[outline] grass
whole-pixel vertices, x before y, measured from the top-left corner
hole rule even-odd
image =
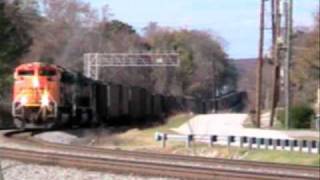
[[[155,128],[153,129],[149,129],[152,131],[171,132],[172,127],[173,128],[177,128],[179,127],[193,117],[192,115],[186,114],[180,114],[173,116],[168,119],[166,124],[163,125]]]
[[[220,158],[235,159],[250,160],[254,161],[267,162],[279,163],[292,164],[307,165],[316,166],[320,166],[320,154],[311,154],[296,152],[282,151],[276,150],[278,151],[268,150],[254,150],[242,149],[237,147],[233,147],[229,148],[224,146],[217,145],[210,149],[207,144],[199,143],[193,144],[192,148],[185,148],[184,143],[169,143],[171,144],[170,148],[172,153],[175,154],[190,155],[210,157]]]
[[[126,149],[128,148],[132,149],[149,147],[151,146],[160,147],[158,142],[154,141],[154,136],[156,132],[172,132],[171,128],[176,128],[178,127],[189,120],[192,116],[193,115],[185,114],[179,114],[168,118],[165,124],[162,124],[154,127],[141,130],[139,129],[133,129],[121,134],[115,135],[110,138],[109,136],[107,140],[104,140],[100,141],[99,146],[117,146],[117,148],[122,148]]]
[[[249,160],[259,161],[270,162],[284,163],[291,164],[312,165],[316,166],[320,166],[320,155],[295,152],[279,151],[258,150],[253,150],[251,151],[246,151],[244,152],[248,154],[244,157],[244,159]]]
[[[251,150],[234,147],[230,148],[223,146],[216,145],[212,148],[204,143],[193,143],[191,148],[186,148],[184,142],[175,142],[171,141],[167,142],[166,148],[161,148],[161,142],[156,142],[153,135],[157,132],[172,132],[171,128],[177,128],[189,120],[192,116],[188,114],[178,114],[167,119],[166,123],[161,125],[142,130],[138,129],[133,129],[121,134],[114,135],[101,140],[98,146],[103,147],[116,148],[128,150],[133,150],[165,153],[186,155],[199,156],[222,158],[235,159],[251,160],[255,161],[270,162],[294,164],[307,165],[313,165],[320,166],[320,155],[295,152],[265,150]]]
[[[311,154],[295,152],[284,151],[262,150],[253,150],[243,149],[235,147],[228,148],[225,146],[214,146],[213,148],[209,148],[206,144],[194,144],[192,148],[185,148],[184,144],[180,142],[180,145],[173,145],[170,147],[173,153],[176,154],[191,155],[211,157],[219,158],[236,159],[249,160],[253,161],[268,162],[279,163],[292,164],[307,165],[316,166],[320,166],[320,154]]]

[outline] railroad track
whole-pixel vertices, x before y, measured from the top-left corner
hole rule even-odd
[[[249,161],[235,160],[219,159],[213,158],[195,157],[176,155],[160,154],[141,152],[125,151],[119,150],[103,149],[80,146],[65,145],[46,142],[32,138],[23,138],[14,136],[14,133],[9,135],[11,138],[10,140],[18,141],[21,143],[33,144],[46,150],[51,149],[61,153],[56,155],[69,156],[64,153],[68,152],[72,152],[75,159],[82,157],[101,161],[106,160],[106,162],[113,161],[125,162],[135,164],[137,165],[138,169],[132,168],[123,168],[120,173],[124,172],[158,176],[159,175],[171,177],[185,178],[212,179],[212,177],[225,177],[237,179],[241,178],[246,179],[319,179],[319,167],[315,167],[270,163],[265,163]],[[107,168],[100,169],[96,167],[91,170],[108,170]],[[14,158],[12,155],[6,158]],[[117,171],[110,168],[109,171]],[[156,167],[154,169],[147,168],[149,167]],[[142,164],[147,164],[144,168]],[[162,170],[157,172],[155,169]],[[159,166],[165,166],[161,169]],[[52,156],[54,152],[49,155]],[[88,156],[89,153],[91,157]],[[191,174],[187,172],[192,172]]]

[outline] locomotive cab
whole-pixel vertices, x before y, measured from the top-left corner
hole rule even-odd
[[[38,124],[47,124],[49,127],[57,117],[57,106],[59,98],[58,95],[60,74],[57,66],[40,63],[29,63],[18,66],[15,70],[14,75],[13,99],[12,106],[12,115],[13,115],[15,124],[17,127],[24,128],[26,124],[33,124],[33,127],[37,127]]]

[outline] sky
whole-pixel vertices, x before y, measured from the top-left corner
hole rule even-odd
[[[117,19],[125,22],[133,26],[138,32],[142,32],[143,27],[147,26],[149,22],[156,22],[161,26],[167,26],[179,29],[183,28],[203,30],[208,30],[225,40],[225,48],[230,57],[236,59],[257,57],[259,32],[259,22],[260,0],[92,0],[88,0],[96,9],[106,4],[109,6],[112,15],[112,19]],[[313,24],[313,18],[316,11],[319,7],[319,0],[294,0],[294,26],[309,26]],[[266,50],[270,45],[270,34],[267,29],[266,34]],[[270,8],[266,10],[267,21],[270,22]],[[271,27],[269,22],[266,27]],[[268,7],[270,7],[268,1],[267,2]]]

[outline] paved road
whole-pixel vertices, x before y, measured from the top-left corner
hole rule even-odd
[[[319,132],[306,130],[304,131],[285,131],[265,129],[247,128],[243,127],[242,123],[243,124],[247,117],[247,114],[237,114],[228,113],[224,114],[216,114],[198,115],[193,118],[178,128],[174,129],[177,132],[183,134],[214,134],[224,136],[228,135],[243,136],[251,136],[267,138],[275,138],[288,139],[300,137],[319,137]]]

